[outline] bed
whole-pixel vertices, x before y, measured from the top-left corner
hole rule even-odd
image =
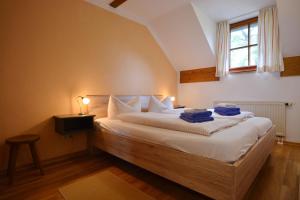
[[[177,148],[173,146],[167,145],[163,142],[157,141],[153,142],[153,138],[143,139],[134,136],[138,135],[139,127],[131,128],[123,122],[115,122],[110,124],[106,120],[106,126],[100,126],[96,119],[97,132],[94,143],[95,147],[159,175],[212,198],[217,199],[242,199],[261,168],[270,154],[275,140],[275,127],[273,126],[266,131],[263,135],[248,148],[244,155],[238,157],[238,160],[233,156],[224,157],[219,153],[212,155],[214,156],[200,154],[177,144]],[[90,106],[90,113],[96,114],[97,118],[102,118],[99,123],[105,124],[106,111],[108,100],[108,95],[88,95],[91,101]],[[145,95],[141,96],[142,104],[142,108],[146,108],[149,100],[149,96]],[[120,134],[126,126],[131,131],[131,135],[125,134]],[[153,127],[147,130],[154,133],[160,133],[161,129],[156,129]],[[120,96],[125,102],[133,96]],[[252,143],[253,140],[249,139],[248,142]],[[158,94],[157,97],[162,97]]]

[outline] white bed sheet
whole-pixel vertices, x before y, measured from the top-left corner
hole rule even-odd
[[[249,150],[251,146],[255,144],[260,137],[263,136],[272,125],[271,121],[265,118],[257,118],[255,117],[250,120],[246,120],[234,126],[215,133],[210,136],[205,136],[189,133],[153,127],[131,123],[120,121],[122,120],[111,120],[107,118],[101,118],[96,120],[97,124],[115,134],[123,135],[132,138],[143,141],[151,142],[157,144],[165,145],[178,150],[192,154],[230,163],[235,162]]]

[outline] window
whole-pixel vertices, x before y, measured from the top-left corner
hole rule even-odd
[[[230,25],[230,72],[253,71],[257,69],[256,68],[258,57],[258,22],[257,24],[258,19],[257,17],[246,20],[236,23]]]

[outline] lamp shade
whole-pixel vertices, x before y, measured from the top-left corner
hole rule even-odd
[[[170,97],[171,101],[175,101],[175,97],[173,96]]]

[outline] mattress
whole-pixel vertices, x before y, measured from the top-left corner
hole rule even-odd
[[[240,159],[259,139],[261,137],[272,127],[272,122],[266,118],[253,117],[237,124],[235,126],[216,132],[210,136],[206,136],[190,133],[159,128],[126,122],[119,120],[113,120],[106,118],[101,118],[96,120],[97,125],[106,129],[112,134],[122,135],[131,138],[142,141],[145,141],[170,147],[184,152],[217,160],[225,162],[232,163]]]

